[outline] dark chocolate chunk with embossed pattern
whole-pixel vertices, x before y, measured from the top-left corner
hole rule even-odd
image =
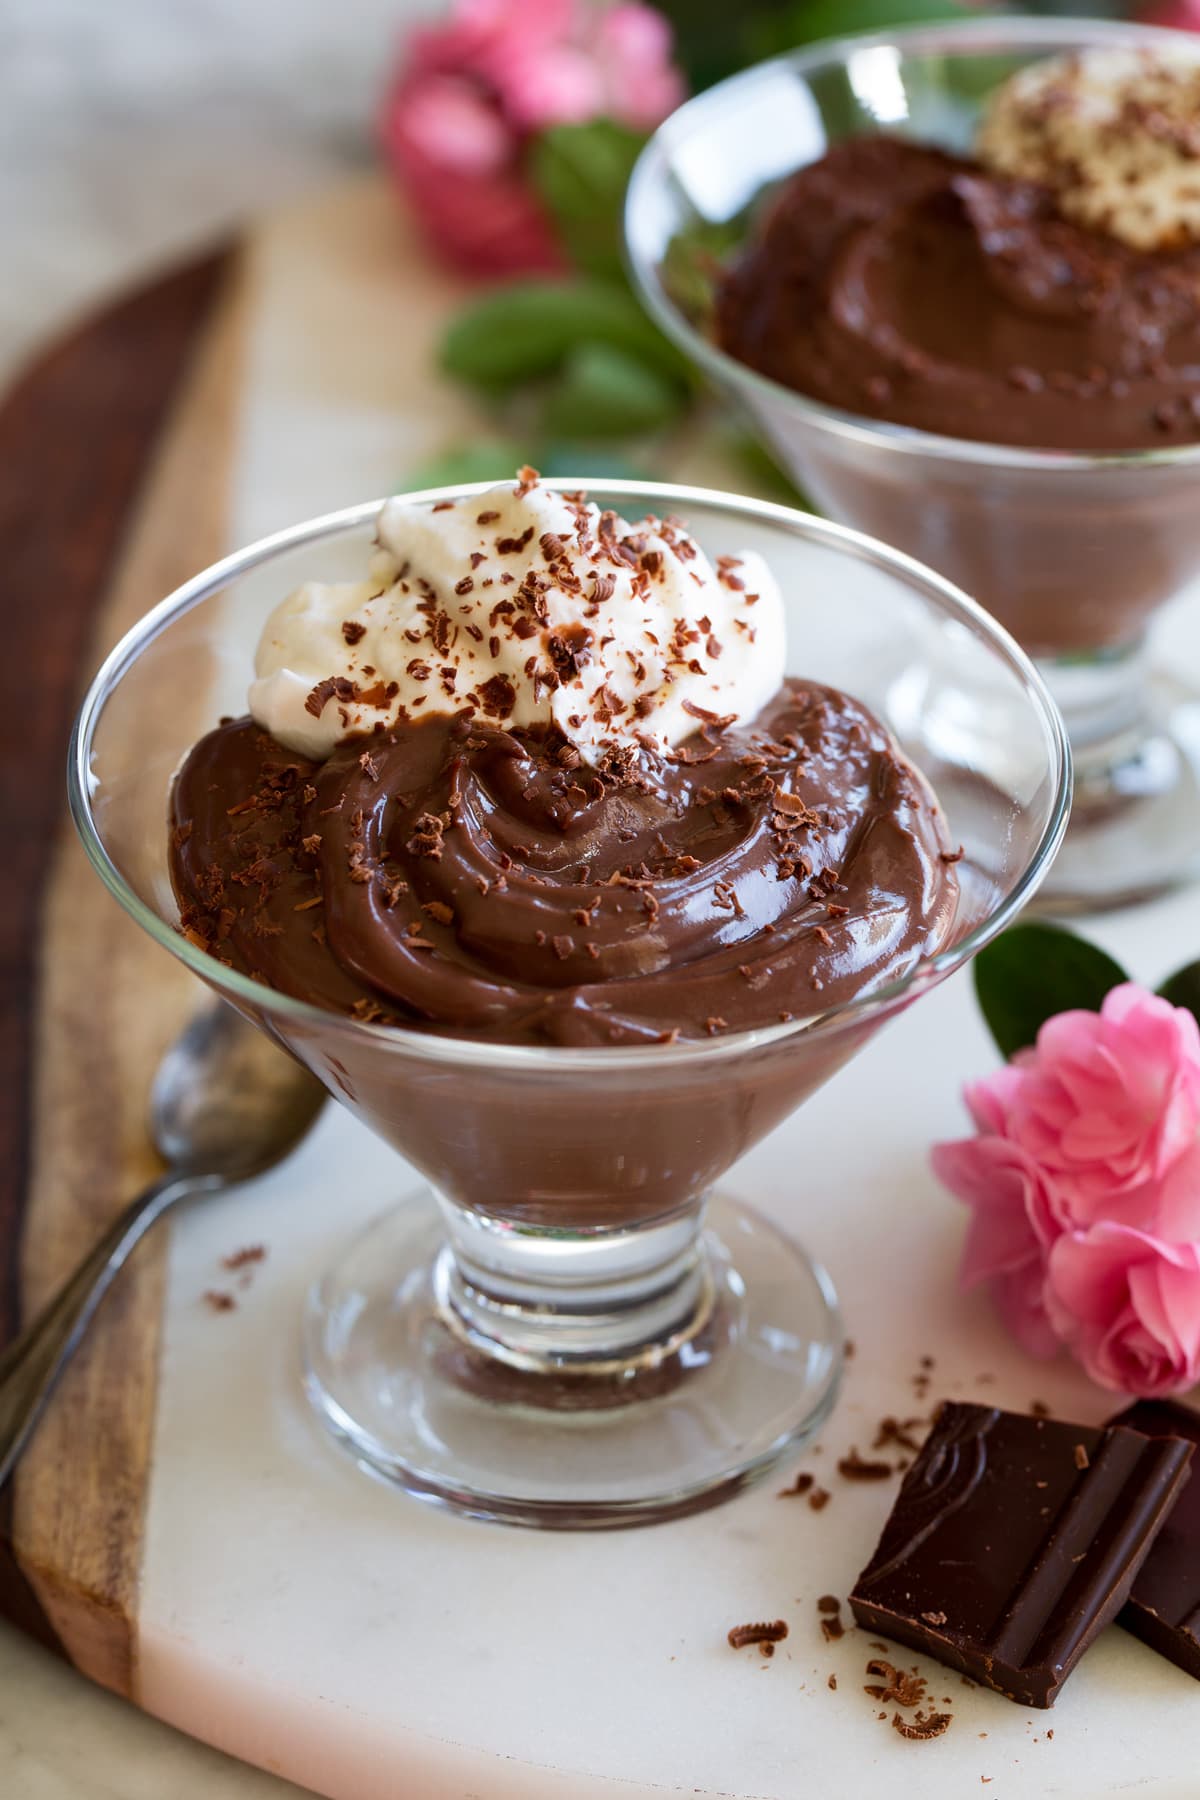
[[[1116,1622],[1200,1681],[1200,1479],[1193,1475],[1174,1505],[1133,1583],[1128,1601],[1119,1614]],[[1111,1422],[1152,1436],[1185,1438],[1200,1446],[1200,1413],[1171,1400],[1139,1401]]]
[[[1150,1438],[1122,1427],[1094,1428],[1020,1415],[980,1405],[947,1402],[940,1409],[929,1438],[905,1478],[875,1554],[855,1585],[850,1602],[859,1625],[916,1647],[1019,1703],[1049,1707],[1087,1647],[1119,1610],[1186,1477],[1193,1444],[1180,1438]]]

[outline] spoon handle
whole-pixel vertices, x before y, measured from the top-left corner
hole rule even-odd
[[[144,1233],[174,1201],[198,1191],[216,1191],[227,1184],[221,1176],[176,1173],[165,1175],[130,1203],[115,1219],[53,1299],[7,1348],[0,1352],[0,1490],[11,1473],[61,1373],[74,1352],[110,1284]]]

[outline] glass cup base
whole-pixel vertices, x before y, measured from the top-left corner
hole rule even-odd
[[[1090,743],[1072,731],[1075,766],[1074,806],[1065,839],[1036,903],[1038,910],[1064,916],[1140,903],[1170,889],[1200,880],[1200,695],[1161,673],[1154,673],[1139,691],[1138,713],[1126,728]]]
[[[843,1328],[830,1278],[796,1244],[748,1207],[718,1196],[709,1201],[700,1249],[706,1276],[691,1330],[682,1330],[656,1353],[593,1366],[548,1359],[542,1366],[515,1366],[481,1350],[478,1335],[464,1330],[451,1300],[444,1215],[428,1188],[373,1222],[311,1290],[304,1321],[305,1379],[310,1399],[325,1425],[361,1464],[415,1496],[476,1518],[550,1529],[614,1529],[683,1516],[726,1499],[805,1441],[823,1422],[835,1399],[843,1362]]]

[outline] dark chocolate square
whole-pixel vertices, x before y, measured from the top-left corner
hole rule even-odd
[[[1200,1478],[1193,1474],[1174,1504],[1133,1583],[1127,1603],[1118,1614],[1117,1623],[1176,1664],[1195,1679],[1200,1680]],[[1171,1401],[1140,1401],[1110,1422],[1157,1437],[1185,1438],[1200,1446],[1200,1413]]]
[[[855,1585],[850,1602],[862,1627],[915,1647],[1020,1703],[1048,1708],[1089,1644],[1120,1609],[1187,1472],[1193,1445],[1177,1438],[1151,1439],[1127,1429],[1085,1427],[1005,1412],[984,1406],[949,1402],[941,1407],[928,1440],[905,1478],[875,1554]]]

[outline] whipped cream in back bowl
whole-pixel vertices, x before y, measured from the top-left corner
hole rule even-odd
[[[346,736],[468,710],[505,729],[555,725],[588,763],[597,764],[609,747],[671,749],[691,736],[704,718],[751,721],[780,687],[786,649],[779,586],[760,555],[710,559],[680,522],[649,517],[632,523],[586,499],[544,488],[530,470],[517,480],[478,495],[436,504],[389,500],[380,511],[377,551],[363,582],[303,585],[275,608],[260,638],[248,706],[255,721],[278,741],[301,755],[322,759]]]
[[[976,141],[977,155],[992,172],[1050,188],[1063,215],[1142,251],[1169,250],[1200,243],[1200,54],[1181,46],[1169,50],[1147,46],[1090,49],[1040,60],[1019,71],[995,91],[985,112]]]

